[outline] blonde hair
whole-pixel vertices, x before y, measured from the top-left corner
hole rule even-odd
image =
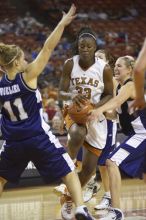
[[[135,61],[134,57],[127,55],[119,58],[122,59],[125,61],[125,64],[127,68],[131,67],[132,71],[134,69]]]
[[[20,49],[21,48],[15,45],[9,45],[1,43],[0,44],[0,65],[3,66],[7,66],[11,67],[13,65],[13,61],[17,58],[19,58],[21,56],[22,50]]]

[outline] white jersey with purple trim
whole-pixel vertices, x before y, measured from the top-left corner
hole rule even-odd
[[[80,93],[84,94],[91,102],[91,103],[95,104],[99,102],[104,89],[103,75],[103,71],[106,64],[103,60],[95,58],[95,63],[86,70],[84,70],[80,67],[79,62],[79,55],[77,55],[73,57],[73,68],[71,74],[71,78],[70,83],[69,92],[74,93],[72,94]]]
[[[95,63],[86,70],[83,70],[79,65],[79,56],[77,55],[73,57],[73,68],[71,74],[71,79],[70,83],[69,92],[77,94],[75,93],[80,93],[84,94],[91,102],[91,103],[95,104],[99,102],[103,93],[104,89],[103,74],[104,68],[106,64],[103,60],[95,58]],[[87,124],[87,129],[88,131],[85,139],[91,146],[96,148],[98,149],[102,149],[104,148],[106,144],[108,128],[107,127],[107,121],[103,115],[101,122],[96,121]]]

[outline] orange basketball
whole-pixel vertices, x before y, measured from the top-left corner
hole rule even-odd
[[[83,107],[79,107],[76,103],[72,103],[69,107],[68,109],[68,113],[72,120],[78,124],[85,124],[87,122],[88,116],[89,111],[93,109],[93,105],[91,104],[89,100],[85,102],[82,106]]]

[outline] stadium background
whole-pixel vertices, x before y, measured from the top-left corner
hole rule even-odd
[[[76,34],[81,27],[86,26],[93,28],[97,35],[97,42],[98,48],[108,48],[113,54],[116,57],[124,55],[131,55],[136,58],[146,35],[146,0],[78,0],[74,0],[75,5],[76,3],[78,16],[71,25],[67,27],[61,40],[52,55],[50,60],[41,75],[39,79],[38,85],[42,94],[44,110],[44,116],[47,122],[51,125],[53,117],[58,109],[57,97],[58,85],[64,61],[71,56],[71,46],[75,39]],[[46,37],[52,30],[60,19],[62,15],[62,11],[66,11],[73,1],[67,0],[6,0],[0,2],[0,6],[1,10],[0,15],[0,42],[20,45],[24,50],[28,61],[32,61],[37,55]],[[42,184],[40,177],[33,164],[29,164],[22,176],[22,182],[19,184],[25,186],[25,180],[29,181],[30,185],[35,184]],[[66,132],[61,136],[57,135],[62,143],[65,145],[66,141]],[[125,138],[119,131],[117,138],[117,144]],[[0,148],[2,147],[2,139],[0,142]],[[1,68],[0,73],[4,73]]]

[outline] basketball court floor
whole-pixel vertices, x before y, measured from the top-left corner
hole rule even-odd
[[[45,186],[29,187],[13,189],[6,189],[2,195],[0,202],[0,220],[61,220],[60,209],[59,198],[53,191],[54,186]],[[127,179],[122,181],[122,187],[121,206],[124,211],[126,220],[146,220],[146,185],[142,182],[144,181],[138,180]],[[100,200],[103,193],[102,186],[101,189],[95,197],[90,200],[87,204],[91,212],[96,219],[99,219],[102,215],[106,213],[106,211],[94,211],[94,207]]]

